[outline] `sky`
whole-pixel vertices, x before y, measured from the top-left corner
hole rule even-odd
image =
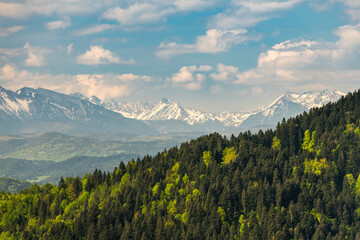
[[[286,91],[299,92],[328,89],[346,92],[358,90],[360,81],[360,0],[159,0],[103,0],[0,0],[0,86],[14,91],[23,87],[44,88],[67,94],[79,92],[87,96],[95,95],[104,100],[112,98],[124,102],[157,102],[165,96],[185,106],[209,112],[253,110],[269,104]]]

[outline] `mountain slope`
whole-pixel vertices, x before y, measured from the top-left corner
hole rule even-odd
[[[356,240],[360,237],[360,92],[349,94],[336,103],[313,109],[278,125],[275,130],[259,131],[256,135],[246,131],[230,138],[226,138],[217,133],[206,135],[153,156],[146,156],[141,160],[132,161],[127,164],[122,163],[111,173],[95,170],[93,174],[88,174],[83,177],[61,179],[56,187],[49,184],[42,186],[34,185],[18,194],[0,194],[1,199],[0,206],[1,231],[0,238],[29,239],[222,239],[342,239]]]
[[[25,132],[36,132],[59,131],[66,133],[97,132],[118,132],[136,135],[147,135],[158,134],[158,132],[142,122],[137,120],[125,118],[120,114],[92,103],[88,101],[41,88],[37,89],[27,88],[23,88],[15,92],[0,88],[0,133],[4,134],[13,134]]]

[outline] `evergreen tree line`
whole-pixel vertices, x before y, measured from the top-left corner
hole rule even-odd
[[[35,184],[17,194],[0,193],[0,238],[19,239],[360,239],[360,91],[349,94],[336,103],[313,109],[309,112],[279,123],[275,131],[269,130],[255,134],[247,132],[227,138],[216,133],[204,136],[152,156],[146,156],[142,159],[133,160],[126,165],[122,161],[112,173],[97,170],[82,177],[61,179],[58,185],[47,184],[40,186]]]

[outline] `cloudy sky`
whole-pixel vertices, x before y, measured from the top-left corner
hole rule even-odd
[[[86,96],[96,95],[102,99],[113,98],[123,101],[157,102],[161,97],[167,97],[188,106],[206,111],[241,110],[251,110],[268,104],[285,91],[302,92],[312,90],[333,89],[347,92],[360,88],[360,0],[354,0],[195,0],[103,0],[0,0],[0,86],[13,90],[24,87],[45,88],[65,93],[80,92]]]

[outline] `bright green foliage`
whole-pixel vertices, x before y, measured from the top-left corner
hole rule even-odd
[[[174,184],[170,183],[166,185],[165,192],[166,196],[170,196],[171,195],[171,191],[174,186]]]
[[[352,188],[354,186],[355,180],[352,174],[350,173],[351,174],[346,174],[345,176],[347,180],[350,187]]]
[[[168,206],[167,209],[168,213],[172,215],[175,215],[177,211],[176,204],[176,199],[171,201],[170,201]]]
[[[171,168],[172,172],[177,173],[180,166],[180,165],[177,161],[172,168],[172,170]]]
[[[360,217],[360,208],[357,208],[355,211],[356,214],[359,219]]]
[[[193,198],[197,198],[201,196],[201,194],[199,190],[198,189],[194,189],[192,192],[192,196]]]
[[[356,179],[355,192],[357,197],[360,197],[360,175],[359,173],[357,180]]]
[[[152,188],[152,192],[154,196],[158,193],[159,187],[159,183],[156,183],[154,187]]]
[[[344,131],[345,134],[349,132],[353,132],[355,127],[355,124],[351,123],[352,124],[348,124],[347,123],[346,128]]]
[[[235,147],[228,148],[228,147],[224,149],[223,152],[222,164],[225,165],[226,165],[234,161],[236,158],[237,157],[236,152],[234,148]]]
[[[82,181],[82,189],[85,190],[86,186],[88,182],[88,181],[85,177]]]
[[[226,213],[225,213],[224,209],[220,206],[218,206],[218,208],[217,212],[219,215],[223,223],[224,222],[225,222]]]
[[[311,211],[312,216],[313,214],[314,219],[316,219],[320,224],[321,218],[321,213],[317,212],[317,211],[314,207]]]
[[[174,225],[174,221],[172,219],[168,219],[165,223],[165,227],[168,228]]]
[[[152,214],[156,214],[156,212],[157,206],[155,205],[157,205],[156,202],[157,201],[152,201],[151,206],[150,213]]]
[[[280,139],[276,138],[278,137],[276,136],[273,137],[272,145],[272,149],[278,151],[282,150],[281,149],[281,143]]]
[[[360,128],[358,126],[354,131],[354,133],[360,136]]]
[[[186,192],[185,189],[179,189],[178,191],[179,195],[184,196],[185,196]]]
[[[308,130],[306,130],[304,134],[304,137],[302,147],[304,150],[308,150],[309,152],[313,152],[314,150],[314,145],[315,145],[314,143],[315,139],[316,131],[313,131],[310,138],[310,131]]]
[[[241,224],[239,232],[240,230],[240,236],[243,236],[245,232],[245,225],[246,224],[242,223]]]
[[[321,170],[323,169],[327,169],[329,166],[325,158],[319,160],[316,158],[313,160],[305,159],[304,163],[305,167],[304,173],[308,173],[312,172],[316,174],[317,175],[321,175]]]
[[[240,224],[244,223],[245,219],[244,215],[242,213],[239,218],[239,222]]]
[[[185,211],[181,216],[181,218],[180,218],[183,223],[185,224],[186,223],[188,218],[188,213],[186,208]]]
[[[199,177],[199,181],[202,181],[204,179],[205,175],[203,174],[202,173]]]
[[[180,175],[177,173],[173,173],[171,176],[171,181],[176,185],[179,183],[180,179]]]
[[[189,182],[189,178],[187,174],[185,172],[185,175],[183,177],[183,183],[186,184]]]
[[[147,212],[147,206],[145,205],[143,205],[139,208],[141,208],[142,214],[145,214],[143,215],[147,214],[148,210]]]
[[[204,163],[208,168],[209,165],[213,160],[212,156],[210,151],[205,151],[204,150],[202,159]]]
[[[120,183],[121,187],[122,186],[128,182],[130,178],[130,174],[126,172],[122,177]]]

